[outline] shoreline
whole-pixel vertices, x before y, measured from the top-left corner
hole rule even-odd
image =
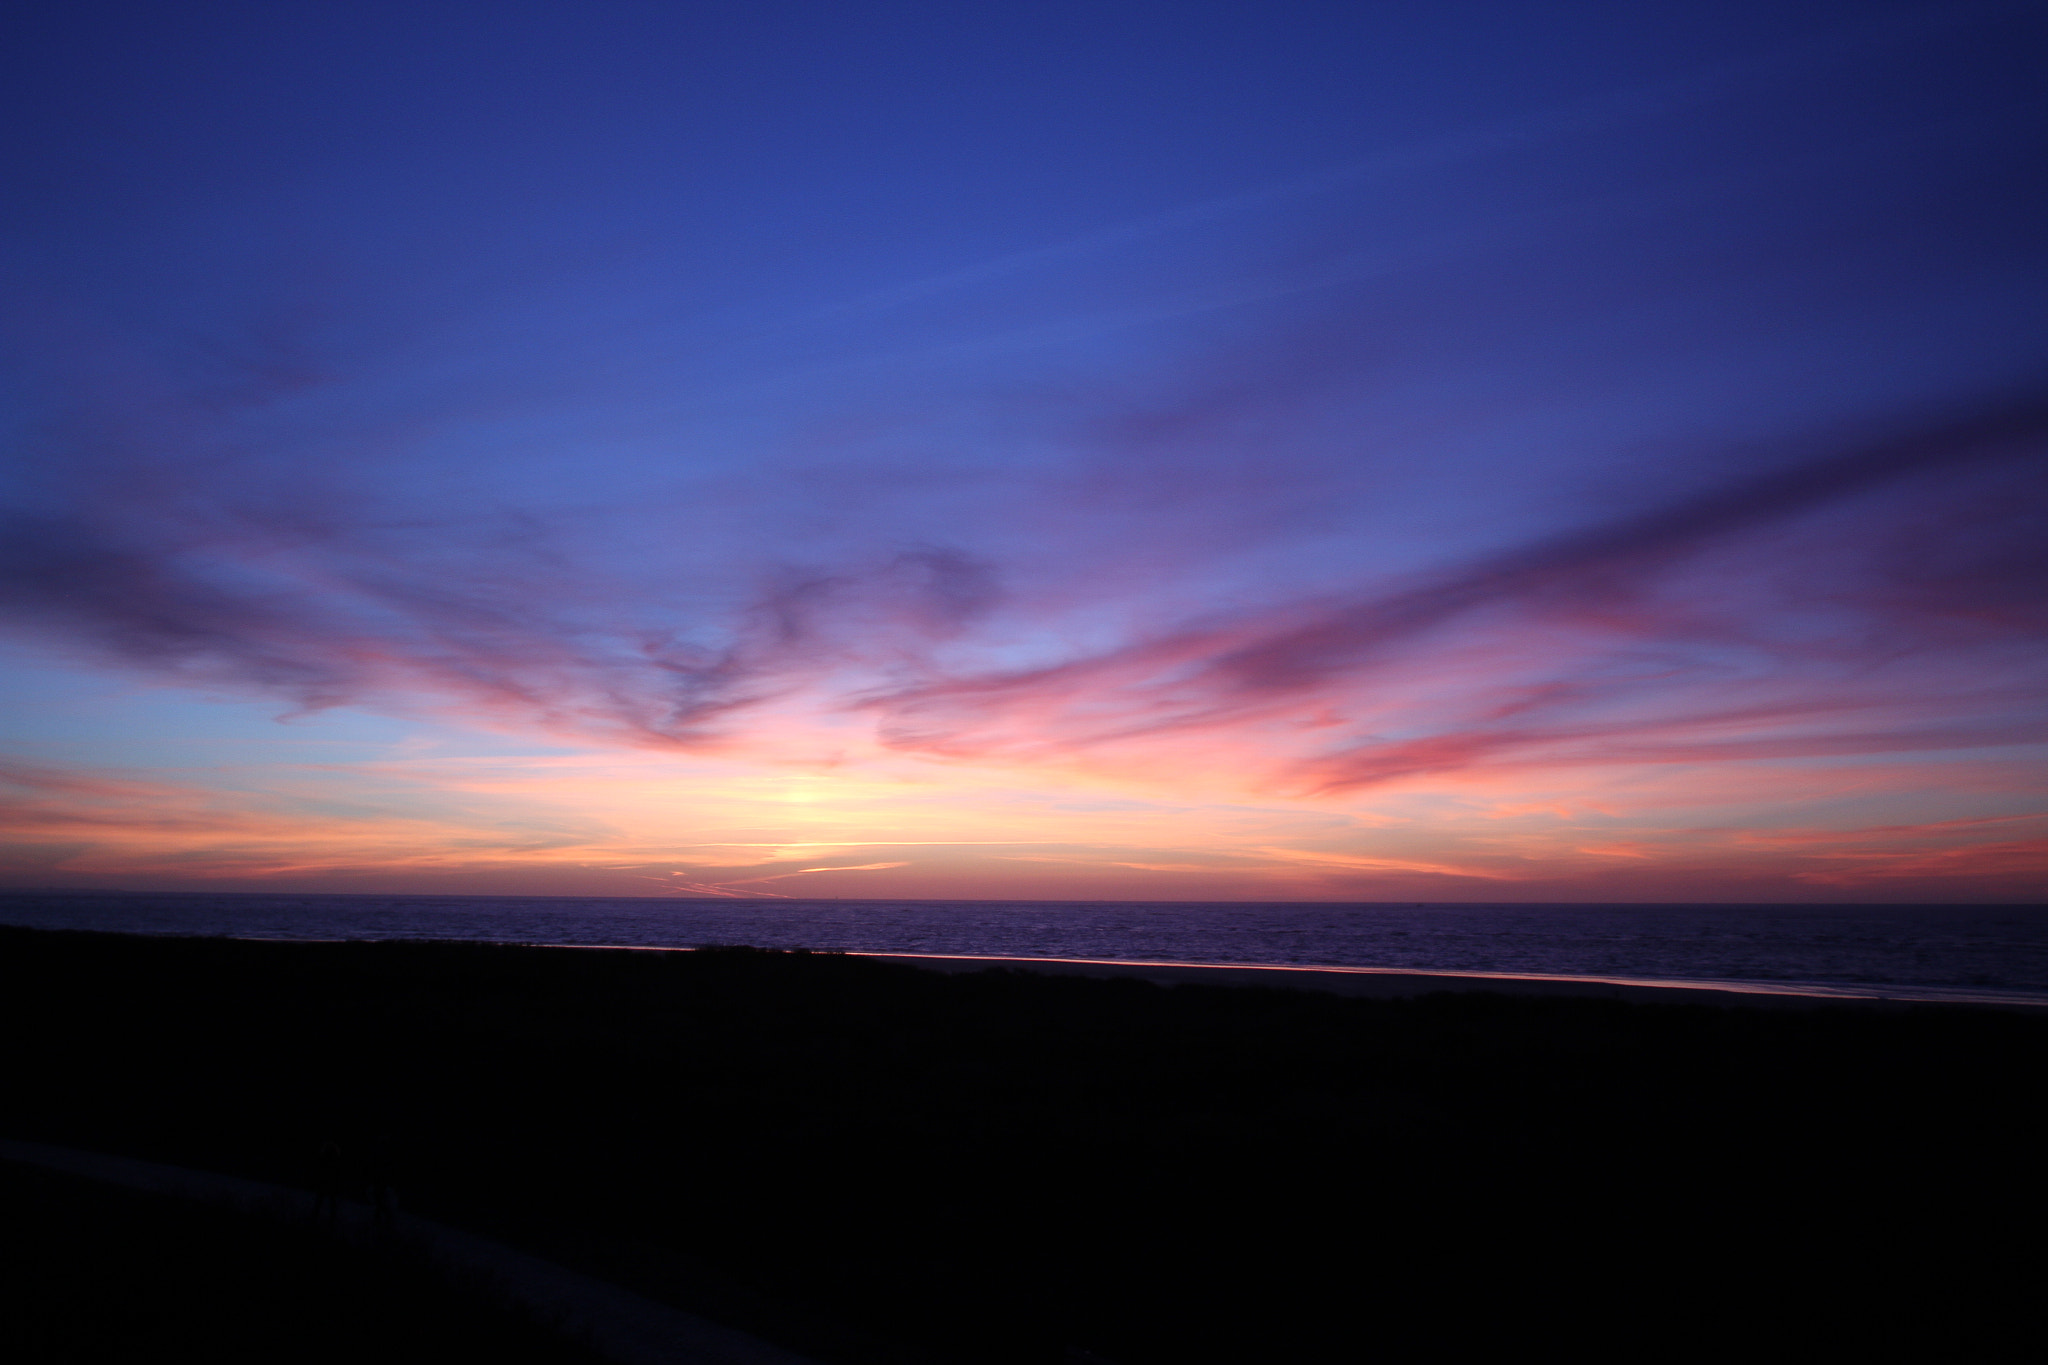
[[[1772,1008],[1811,1008],[1832,1003],[1898,1007],[1931,1004],[2048,1010],[2048,996],[1980,988],[1897,985],[1847,986],[1806,983],[1521,973],[1325,965],[1264,964],[884,952],[864,950],[808,949],[953,974],[1001,968],[1102,979],[1129,977],[1164,985],[1196,984],[1311,990],[1357,998],[1394,999],[1443,992],[1493,992],[1529,997],[1605,998],[1645,1003],[1683,1003]],[[676,945],[566,943],[483,939],[450,941],[593,951],[694,952],[699,948]],[[233,935],[238,942],[344,942],[348,940]],[[441,941],[394,939],[379,942]]]
[[[1129,977],[1164,985],[1197,984],[1319,991],[1353,998],[1398,999],[1436,993],[1491,992],[1538,998],[1600,998],[1639,1002],[1801,1009],[1836,1003],[1895,1008],[1919,1005],[1943,1005],[2025,1010],[2048,1009],[2048,994],[2009,989],[1892,984],[1836,985],[1826,983],[1499,972],[1455,969],[1257,963],[897,952],[850,949],[815,948],[791,950],[841,954],[950,974],[999,969],[1099,978]],[[353,939],[230,934],[217,936],[234,941],[294,943],[387,942],[468,942],[509,946],[643,952],[695,952],[699,947],[669,944],[571,943],[513,939]],[[205,938],[213,935],[88,929],[76,930],[148,938]]]
[[[1195,984],[1317,990],[1350,997],[1397,998],[1442,992],[1497,992],[1522,996],[1602,998],[1641,1002],[1745,1005],[1772,1008],[1810,1008],[1832,1003],[1883,1005],[1953,1004],[2028,1009],[2048,1009],[2048,997],[1966,988],[1895,986],[1841,987],[1818,984],[1530,974],[1469,971],[1422,971],[1400,968],[1209,963],[1102,959],[848,952],[852,955],[950,973],[1006,967],[1054,974],[1102,978],[1133,977],[1163,985]]]

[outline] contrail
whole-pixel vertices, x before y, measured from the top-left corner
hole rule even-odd
[[[1038,267],[1090,256],[1286,201],[1307,198],[1375,179],[1407,174],[1595,130],[1629,119],[1715,98],[1730,86],[1749,81],[1782,80],[1820,65],[1849,61],[1937,33],[2035,11],[2039,4],[2007,3],[1926,7],[1842,25],[1815,38],[1746,57],[1709,64],[1683,76],[1600,93],[1552,107],[1456,131],[1250,190],[1142,217],[1061,242],[1020,251],[854,298],[761,333],[765,335],[809,324],[892,308]]]

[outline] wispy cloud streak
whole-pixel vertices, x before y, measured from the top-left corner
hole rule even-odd
[[[885,745],[954,759],[1049,760],[1194,736],[1255,751],[1265,777],[1332,791],[1419,773],[1536,760],[1655,761],[1968,747],[2042,738],[2038,713],[2021,703],[2038,681],[2048,562],[2038,538],[2048,403],[2029,394],[1865,439],[1645,511],[1479,557],[1413,582],[1363,586],[1354,596],[1268,601],[1241,617],[1215,611],[1041,668],[987,670],[1017,633],[1063,628],[1058,608],[1039,620],[1004,611],[1006,565],[956,547],[879,550],[862,565],[768,572],[724,610],[658,624],[664,589],[569,561],[543,532],[447,523],[393,533],[372,516],[266,517],[225,497],[146,504],[121,491],[56,514],[14,515],[0,546],[0,574],[13,620],[132,666],[195,685],[268,691],[295,706],[455,707],[495,722],[656,746],[746,745],[754,729],[872,714]],[[1119,606],[1114,581],[1065,612]]]
[[[1866,442],[1652,511],[1487,557],[1416,585],[1333,602],[1310,602],[1188,629],[1051,669],[946,682],[878,699],[892,743],[964,755],[1013,746],[1035,751],[1244,727],[1321,704],[1371,714],[1396,704],[1412,722],[1448,705],[1431,734],[1324,748],[1302,772],[1325,790],[1484,763],[1518,752],[1569,744],[1614,761],[1902,751],[2020,742],[2048,737],[2038,708],[2022,705],[2041,678],[2048,557],[2036,535],[2048,469],[2048,405],[2031,395]],[[2004,703],[1994,714],[1951,715],[1932,691],[1957,652],[1981,651],[2003,667],[1951,685]],[[1316,728],[1342,727],[1345,718],[1326,708]]]

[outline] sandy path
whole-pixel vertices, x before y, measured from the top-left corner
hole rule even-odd
[[[447,1267],[484,1276],[489,1283],[620,1365],[813,1365],[809,1360],[760,1340],[481,1237],[399,1211],[391,1220],[393,1230]],[[41,1144],[0,1140],[0,1158],[152,1193],[221,1204],[259,1215],[307,1220],[313,1216],[314,1195],[306,1191],[207,1172]],[[368,1232],[373,1226],[372,1210],[361,1203],[341,1201],[338,1220],[353,1231]]]

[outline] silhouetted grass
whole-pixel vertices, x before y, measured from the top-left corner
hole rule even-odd
[[[402,1197],[417,1211],[519,1242],[830,1360],[1050,1362],[1079,1347],[1121,1364],[1449,1359],[1563,1350],[1575,1359],[1717,1357],[1767,1338],[1785,1348],[1981,1350],[2025,1311],[2031,1270],[1990,1239],[2037,1228],[2048,1018],[1963,1009],[1773,1011],[1466,995],[1370,1002],[1295,991],[1146,985],[999,971],[951,977],[849,957],[727,949],[686,954],[430,944],[295,944],[0,930],[0,1008],[13,1054],[0,1131],[311,1186],[323,1141],[360,1154],[384,1144]]]

